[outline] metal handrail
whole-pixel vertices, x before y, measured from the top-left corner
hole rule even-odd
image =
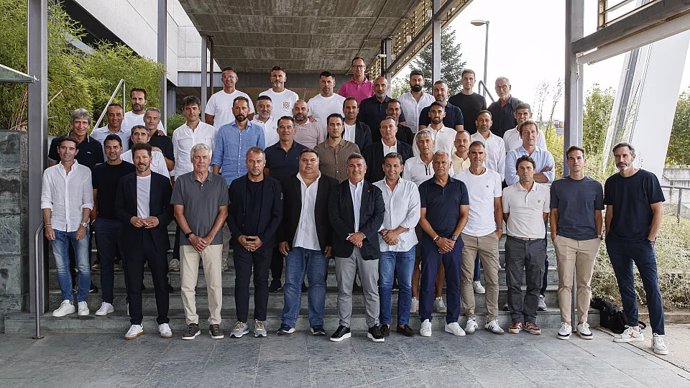
[[[690,187],[681,187],[669,185],[661,185],[662,190],[663,189],[669,189],[669,195],[672,195],[673,190],[678,190],[678,195],[677,208],[676,215],[677,223],[680,223],[681,216],[683,203],[682,204],[683,195],[683,191],[686,190],[690,190]]]
[[[495,100],[493,96],[489,90],[484,83],[483,80],[479,80],[478,83],[479,83],[478,90],[480,93],[482,88],[483,88],[485,93],[488,95],[491,100],[491,102],[495,102]]]
[[[98,129],[104,117],[107,112],[107,108],[112,102],[119,90],[122,85],[123,97],[123,110],[125,110],[125,104],[126,100],[125,93],[126,93],[125,86],[125,80],[121,78],[116,87],[101,113],[98,119],[94,125],[93,130]]]
[[[40,266],[40,255],[38,253],[40,250],[40,242],[39,236],[42,236],[44,228],[45,228],[42,222],[41,224],[37,229],[34,235],[34,264],[35,272],[34,270],[35,293],[34,297],[35,323],[35,335],[31,338],[36,339],[42,339],[45,337],[40,332],[41,309],[39,308],[40,302],[40,298],[44,291],[44,284],[41,283],[39,270]]]

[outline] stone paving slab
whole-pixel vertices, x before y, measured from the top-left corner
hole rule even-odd
[[[690,379],[686,364],[681,364],[690,351],[683,341],[690,337],[690,325],[679,325],[668,328],[671,357],[664,358],[648,353],[649,341],[637,346],[613,343],[607,333],[595,329],[595,340],[587,341],[574,337],[567,341],[558,340],[552,333],[536,336],[526,334],[496,336],[482,331],[465,337],[455,337],[437,330],[431,338],[408,338],[392,333],[385,343],[374,343],[368,340],[364,331],[355,331],[352,338],[339,343],[330,342],[326,337],[314,337],[304,332],[285,337],[271,335],[267,338],[244,337],[239,339],[212,340],[205,334],[192,341],[184,341],[177,337],[168,341],[150,333],[134,341],[126,341],[116,334],[52,334],[41,340],[32,340],[26,336],[0,334],[0,386],[30,387],[88,386],[153,387],[157,386],[300,387],[541,387],[689,387]],[[671,340],[676,335],[680,341]]]

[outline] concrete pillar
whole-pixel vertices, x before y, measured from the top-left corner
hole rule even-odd
[[[564,147],[567,151],[567,148],[574,145],[578,146],[582,146],[583,130],[582,124],[583,106],[583,82],[582,65],[578,65],[575,55],[572,50],[571,44],[584,36],[584,0],[574,0],[570,1],[566,1],[565,18],[565,76],[564,85],[565,89],[564,100],[565,111],[564,134]],[[566,159],[564,154],[564,174],[568,175]]]
[[[208,86],[207,88],[208,80],[208,70],[207,41],[207,36],[201,36],[201,82],[200,86],[201,90],[200,92],[201,100],[201,112],[204,112],[208,97]]]
[[[168,99],[167,88],[167,0],[158,0],[157,19],[157,62],[163,65],[166,72],[161,78],[159,82],[160,94],[160,99],[159,108],[161,111],[161,120],[165,128],[167,121],[167,97]]]
[[[432,74],[432,83],[441,79],[441,20],[438,14],[440,7],[441,0],[433,0],[432,29],[432,57],[433,61]]]

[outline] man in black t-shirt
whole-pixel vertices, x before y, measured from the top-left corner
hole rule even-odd
[[[165,159],[166,165],[169,171],[173,171],[175,162],[174,159],[174,150],[172,140],[165,134],[158,130],[158,127],[161,120],[161,114],[159,108],[148,108],[145,112],[144,119],[145,125],[149,133],[149,139],[148,143],[152,146],[154,151],[159,150],[163,155]]]
[[[614,342],[639,342],[645,340],[638,323],[638,311],[632,264],[637,266],[644,286],[650,321],[653,333],[652,348],[655,353],[664,355],[669,353],[664,341],[664,324],[663,303],[658,284],[656,259],[654,246],[662,222],[664,196],[657,178],[653,173],[635,167],[633,163],[636,155],[633,146],[627,143],[619,143],[612,149],[619,172],[606,179],[604,201],[606,208],[606,246],[617,281],[627,321],[625,332],[614,336]]]
[[[117,134],[110,134],[104,139],[104,144],[107,161],[95,167],[92,171],[92,178],[94,201],[94,205],[91,216],[97,241],[98,255],[100,262],[100,270],[102,294],[102,303],[95,315],[104,316],[114,311],[113,301],[114,263],[116,257],[122,259],[122,252],[119,241],[121,223],[115,214],[115,193],[121,177],[136,170],[134,165],[123,161],[120,157],[122,150],[122,140]]]
[[[464,118],[464,129],[471,134],[476,133],[476,124],[475,122],[479,112],[487,109],[486,101],[484,97],[472,91],[475,83],[475,72],[470,69],[464,69],[461,74],[462,89],[459,93],[449,98],[449,103],[460,108]]]

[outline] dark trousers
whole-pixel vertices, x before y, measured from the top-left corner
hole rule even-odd
[[[442,255],[438,251],[437,245],[428,236],[424,235],[421,241],[421,285],[419,305],[419,313],[421,321],[428,319],[431,320],[435,293],[435,282],[440,264],[443,263],[445,270],[447,301],[447,306],[446,323],[457,322],[461,311],[461,303],[460,284],[462,260],[462,253],[463,243],[461,239],[457,240],[452,251]]]
[[[176,227],[174,242],[172,255],[172,259],[180,259],[180,228],[178,224]]]
[[[268,298],[268,274],[271,261],[272,249],[267,247],[258,250],[254,252],[250,252],[246,250],[239,244],[233,244],[235,275],[235,300],[237,320],[246,323],[248,318],[249,302],[249,289],[250,279],[253,271],[254,297],[254,319],[261,321],[266,321]]]
[[[113,304],[114,272],[114,262],[116,257],[123,257],[119,241],[119,237],[121,226],[121,221],[114,219],[99,218],[94,222],[94,228],[100,266],[100,272],[102,301]]]
[[[272,281],[281,281],[283,271],[284,263],[284,256],[280,252],[276,246],[272,250],[272,257],[270,267]]]
[[[545,259],[544,268],[544,273],[542,279],[542,285],[540,291],[540,295],[545,295],[548,283],[548,271],[549,263],[547,251],[548,234],[545,235],[543,244],[544,246],[544,261]],[[548,221],[545,221],[545,229],[548,233]]]
[[[539,292],[544,271],[544,241],[540,239],[524,240],[508,236],[505,243],[506,261],[506,273],[508,289],[508,303],[511,313],[512,322],[536,322]],[[521,287],[524,275],[526,282],[526,293],[523,298]]]
[[[607,249],[617,281],[628,326],[638,326],[638,315],[637,296],[634,286],[633,263],[637,266],[645,291],[651,325],[653,333],[664,335],[664,324],[663,303],[658,283],[656,258],[654,248],[649,241],[645,240],[637,242],[624,241],[607,236],[606,243]]]
[[[140,325],[143,319],[142,306],[142,281],[145,263],[148,263],[154,286],[157,310],[158,314],[157,319],[158,324],[168,323],[169,299],[169,295],[167,287],[167,274],[168,270],[167,251],[160,252],[156,250],[154,242],[150,234],[146,231],[141,231],[141,238],[136,241],[128,241],[127,244],[130,248],[125,248],[125,255],[123,261],[126,263],[124,268],[127,281],[130,318],[130,323]]]

